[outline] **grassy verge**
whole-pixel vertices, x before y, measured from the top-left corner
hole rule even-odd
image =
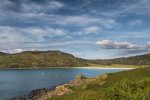
[[[140,68],[142,69],[137,69],[115,73],[109,73],[106,79],[104,79],[100,76],[97,76],[94,80],[92,79],[87,81],[83,81],[83,84],[79,85],[81,86],[76,86],[70,87],[68,87],[74,91],[73,93],[72,93],[60,96],[53,97],[48,99],[49,100],[150,100],[150,68]]]
[[[149,67],[149,65],[144,65],[140,66],[138,65],[129,65],[115,64],[107,65],[93,64],[89,65],[91,66],[98,67],[111,68],[142,68]]]

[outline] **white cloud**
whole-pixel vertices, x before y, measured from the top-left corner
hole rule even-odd
[[[103,40],[101,41],[97,41],[96,44],[101,46],[102,48],[109,49],[134,49],[138,48],[138,46],[134,44],[127,42],[120,42],[109,40]]]
[[[82,30],[78,32],[74,32],[74,34],[85,35],[91,34],[95,34],[99,33],[102,29],[100,27],[96,26],[89,26],[91,27],[87,27]]]
[[[23,29],[23,31],[25,31],[31,34],[32,36],[32,34],[37,35],[42,37],[45,36],[52,36],[50,37],[55,36],[60,36],[64,35],[68,33],[67,30],[63,29],[53,28],[29,28],[27,29]]]
[[[85,33],[85,34],[96,33],[100,31],[101,29],[102,28],[95,26],[91,26],[93,27],[89,27],[84,29]]]
[[[15,49],[11,52],[16,53],[18,53],[23,51],[23,49]]]
[[[150,45],[150,42],[145,43],[148,45]]]
[[[96,44],[102,48],[105,49],[113,49],[113,50],[117,49],[118,51],[117,56],[118,54],[121,55],[127,55],[134,54],[145,53],[150,52],[150,42],[145,43],[144,46],[135,45],[135,44],[127,42],[120,42],[109,40],[100,40],[102,41],[97,41]]]
[[[84,16],[69,16],[65,18],[67,19],[63,19],[66,21],[63,21],[67,23],[65,24],[76,24],[85,25],[92,24],[100,21],[98,20],[100,19],[96,18],[87,16],[83,15]]]
[[[0,27],[0,43],[13,42],[34,42],[32,41],[36,42],[43,41],[45,40],[45,36],[46,37],[62,36],[68,34],[68,31],[64,29],[53,28],[45,27],[47,28],[32,27],[26,28],[10,27]]]
[[[65,6],[64,4],[57,1],[48,1],[45,3],[41,4],[29,1],[23,2],[23,0],[20,6],[21,9],[23,13],[42,13],[48,11],[56,10],[61,8]]]
[[[0,27],[0,46],[1,44],[0,50],[3,51],[10,53],[15,53],[28,50],[32,50],[32,48],[39,50],[43,49],[52,48],[56,46],[58,47],[61,46],[72,46],[70,47],[78,46],[86,44],[89,44],[89,42],[83,41],[84,42],[78,41],[73,41],[72,37],[70,36],[68,31],[64,29],[54,28],[44,27],[46,28],[36,27],[28,27],[24,28],[18,27]]]
[[[61,3],[57,1],[52,1],[50,2],[49,3],[49,8],[54,9],[56,9],[64,7],[64,4]]]
[[[20,48],[16,49],[10,49],[0,50],[2,52],[13,54],[14,53],[19,53],[25,51],[35,51],[35,49],[30,49],[32,48],[28,49],[23,49]]]
[[[100,25],[102,27],[106,28],[110,28],[114,27],[117,23],[114,19],[104,18],[98,17],[94,17],[87,15],[72,16],[68,16],[52,15],[44,15],[47,21],[52,23],[55,24],[64,25],[62,26],[66,25],[64,26],[71,26],[69,25],[74,26],[89,26],[94,25],[92,26],[96,25]]]
[[[18,29],[11,27],[0,27],[0,43],[11,42],[19,42],[24,40],[24,36],[23,38],[22,34],[20,34]],[[28,39],[27,40],[28,42]]]
[[[145,48],[150,49],[150,42],[148,42],[145,44]]]

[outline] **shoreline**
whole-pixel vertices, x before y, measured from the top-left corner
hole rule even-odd
[[[47,67],[43,68],[39,67],[35,68],[0,68],[0,70],[37,70],[46,69],[44,70],[48,69],[46,70],[51,69],[63,69],[67,68],[74,69],[78,68],[81,69],[135,69],[137,68],[127,67],[99,67],[95,66],[97,67],[93,66],[94,67],[91,66],[89,67]]]
[[[33,90],[29,93],[24,95],[10,98],[12,100],[47,100],[47,99],[55,96],[59,96],[71,93],[74,91],[67,87],[77,86],[81,85],[84,80],[91,80],[96,79],[96,77],[92,78],[84,77],[77,75],[76,74],[76,78],[73,80],[69,80],[68,82],[54,86],[51,88],[42,88]],[[108,76],[107,74],[103,74],[98,77],[101,77],[102,79],[106,79]],[[101,82],[102,85],[104,82]]]
[[[136,69],[134,68],[121,67],[75,67],[73,68],[77,68],[90,69]]]
[[[60,94],[64,95],[65,94],[71,93],[73,91],[67,90],[68,91],[70,92],[66,92],[66,90],[65,91],[62,91],[62,87],[64,89],[68,89],[67,88],[63,86],[70,85],[74,86],[74,83],[76,83],[77,79],[73,79],[75,80],[69,80],[68,82],[64,83],[48,88],[40,88],[33,90],[27,94],[24,95],[11,98],[11,100],[20,100],[32,98],[33,100],[43,100],[43,98],[47,98],[55,96],[59,96],[59,91],[60,93]],[[72,67],[71,68],[75,68],[88,69],[127,69],[131,70],[136,68],[121,68],[109,67],[103,68],[105,67]],[[70,67],[50,67],[53,68],[70,68]],[[106,74],[99,75],[102,76],[107,76],[107,72]],[[89,79],[94,79],[92,78],[86,78]],[[57,89],[60,88],[60,90]],[[56,93],[57,91],[58,93],[58,94]],[[35,97],[36,99],[33,99]],[[96,78],[95,76],[94,78]],[[40,98],[38,99],[36,98]]]

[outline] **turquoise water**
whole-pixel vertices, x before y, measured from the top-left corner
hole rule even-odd
[[[73,68],[54,68],[50,69],[46,69],[30,70],[0,70],[0,100],[6,100],[12,97],[17,96],[21,96],[26,94],[30,92],[35,89],[44,88],[50,88],[54,86],[62,84],[67,82],[70,80],[74,80],[76,75],[81,73],[88,77],[96,77],[94,76],[100,75],[106,73],[122,71],[124,69],[91,69]]]

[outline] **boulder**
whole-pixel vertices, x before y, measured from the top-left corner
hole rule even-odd
[[[83,74],[79,74],[76,76],[76,80],[79,80],[86,79],[86,78]]]

